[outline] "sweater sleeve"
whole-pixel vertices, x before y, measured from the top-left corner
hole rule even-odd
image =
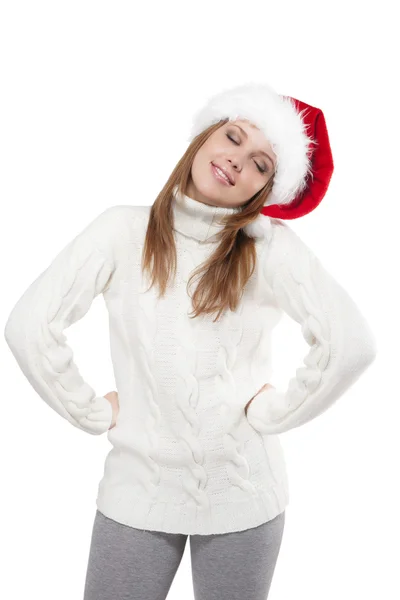
[[[278,306],[301,326],[301,332],[309,347],[303,364],[297,368],[295,376],[291,378],[285,391],[280,391],[274,388],[267,388],[255,396],[248,406],[247,415],[248,421],[255,429],[264,434],[278,434],[300,426],[310,421],[324,412],[353,385],[374,360],[377,352],[376,339],[367,321],[345,289],[328,273],[319,260],[287,223],[278,220],[274,226],[271,240],[266,246],[262,261],[263,281]]]
[[[20,368],[36,392],[50,407],[76,427],[90,434],[100,434],[108,430],[112,420],[112,406],[106,398],[95,394],[94,390],[82,377],[74,361],[73,353],[67,342],[64,330],[82,318],[88,311],[94,298],[106,289],[115,267],[112,249],[112,242],[116,235],[116,221],[119,207],[110,207],[100,214],[63,249],[52,262],[31,284],[16,303],[9,316],[4,329],[5,338]]]

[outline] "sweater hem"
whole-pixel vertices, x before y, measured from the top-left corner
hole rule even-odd
[[[125,491],[122,497],[120,491],[111,489],[107,490],[103,488],[96,498],[97,509],[104,515],[121,524],[145,530],[192,535],[198,534],[205,535],[226,533],[244,530],[258,526],[274,518],[279,514],[284,511],[289,502],[289,491],[286,479],[265,490],[258,490],[256,496],[249,496],[245,501],[214,504],[204,508],[186,503],[174,503],[157,500],[153,501],[142,499],[131,491]]]

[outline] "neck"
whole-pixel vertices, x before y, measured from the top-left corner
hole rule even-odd
[[[221,218],[235,213],[240,211],[242,207],[223,207],[203,203],[194,199],[187,195],[180,193],[176,185],[173,192],[172,208],[173,210],[174,224],[173,228],[178,232],[202,242],[218,242],[218,233],[224,228],[225,223],[221,222]]]

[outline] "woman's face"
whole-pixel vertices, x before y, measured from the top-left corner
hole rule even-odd
[[[272,175],[276,165],[276,156],[270,144],[264,135],[255,125],[244,119],[238,119],[234,121],[229,121],[212,134],[198,151],[194,159],[191,172],[191,178],[186,191],[187,195],[201,202],[218,206],[235,207],[247,202],[251,197],[264,187]],[[233,183],[227,183],[216,167],[224,170]]]

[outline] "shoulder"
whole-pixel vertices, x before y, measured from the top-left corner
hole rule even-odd
[[[110,223],[118,223],[127,221],[132,222],[139,222],[145,220],[149,215],[151,207],[149,206],[138,206],[126,204],[118,204],[106,208],[95,217],[94,221],[100,225]]]
[[[125,204],[119,204],[110,206],[104,209],[93,218],[81,231],[75,239],[78,248],[82,246],[86,248],[94,247],[101,251],[107,255],[112,255],[117,247],[132,238],[136,234],[140,234],[146,226],[151,206],[137,206]]]
[[[299,251],[309,250],[308,246],[297,231],[294,226],[290,224],[285,220],[274,218],[270,218],[270,235],[268,240],[265,240],[270,247],[276,247],[281,251],[286,251],[289,255],[292,251],[295,253]]]
[[[285,220],[275,218],[271,218],[269,235],[264,238],[262,252],[262,268],[267,275],[279,274],[283,276],[284,272],[298,273],[298,276],[311,269],[320,261],[314,252],[307,243],[296,230],[294,225],[290,224]]]
[[[98,214],[86,228],[87,231],[93,231],[97,236],[100,232],[110,236],[121,234],[128,228],[140,227],[146,223],[148,219],[151,207],[143,206],[137,206],[125,204],[120,204],[108,207]]]

